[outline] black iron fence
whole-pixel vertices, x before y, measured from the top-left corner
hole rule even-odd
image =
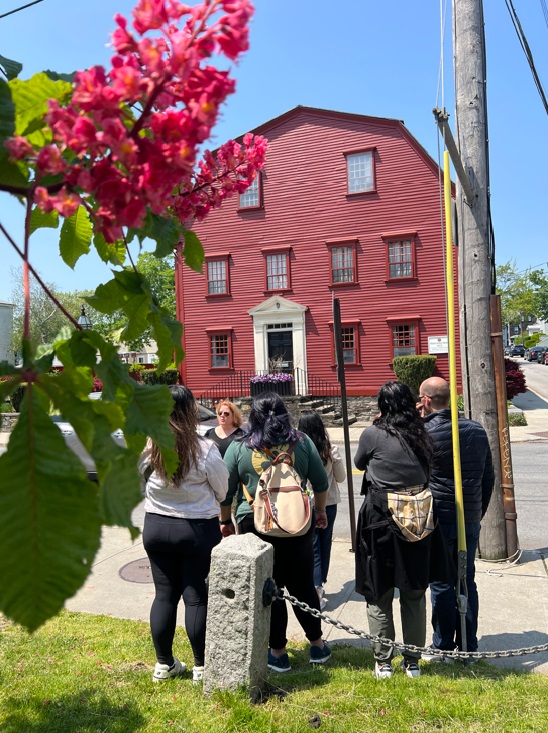
[[[259,394],[264,391],[273,391],[284,397],[300,397],[305,401],[309,399],[321,400],[325,406],[337,411],[341,405],[340,386],[337,382],[330,382],[315,376],[300,368],[296,368],[283,372],[268,373],[268,371],[246,370],[236,371],[210,388],[198,395],[198,401],[208,407],[212,407],[223,399],[235,400],[241,398],[248,398]]]

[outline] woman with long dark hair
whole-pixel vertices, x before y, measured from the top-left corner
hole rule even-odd
[[[219,502],[225,498],[228,486],[228,471],[215,444],[197,435],[197,407],[192,392],[185,386],[170,386],[174,404],[170,424],[179,461],[176,473],[168,475],[159,448],[149,439],[139,461],[139,470],[147,479],[146,484],[143,544],[149,558],[155,589],[155,595],[150,614],[150,627],[157,658],[152,680],[157,682],[181,675],[186,666],[172,655],[178,605],[182,596],[185,606],[185,628],[194,654],[193,681],[200,681],[203,677],[207,605],[207,592],[206,579],[209,573],[212,549],[221,541],[219,522]]]
[[[279,395],[265,391],[253,400],[246,432],[241,440],[233,441],[224,456],[229,470],[229,489],[225,500],[221,505],[221,530],[224,537],[234,532],[230,516],[233,497],[237,496],[235,516],[240,533],[253,532],[274,546],[274,579],[279,589],[287,588],[288,592],[318,611],[320,606],[314,583],[314,562],[313,539],[314,527],[326,527],[325,501],[328,485],[326,472],[317,450],[309,438],[293,428],[285,405]],[[309,530],[301,536],[275,537],[260,534],[255,530],[252,510],[243,492],[242,483],[251,497],[255,496],[260,475],[273,462],[269,452],[275,456],[288,450],[292,452],[294,467],[301,480],[310,482],[315,496],[315,516]],[[278,598],[272,603],[268,659],[268,668],[276,672],[288,672],[291,668],[286,648],[287,638],[286,634],[288,620],[286,602]],[[310,664],[323,664],[330,658],[331,651],[322,638],[321,621],[308,613],[294,606],[294,612],[310,643]]]
[[[424,646],[426,635],[426,593],[430,580],[448,576],[449,567],[443,539],[432,515],[433,507],[428,486],[432,455],[432,445],[416,406],[415,399],[406,384],[389,382],[382,386],[378,394],[379,414],[361,436],[354,461],[357,468],[366,471],[362,488],[365,498],[359,514],[356,549],[356,590],[366,598],[370,634],[394,640],[395,636],[392,607],[395,587],[399,589],[400,607],[404,643],[420,647]],[[393,673],[392,663],[393,647],[382,644],[374,644],[375,663],[374,676],[378,679],[390,678]],[[420,676],[419,653],[405,651],[402,666],[408,677]],[[412,518],[416,532],[401,531],[402,517],[397,515],[398,500],[405,506],[403,521]]]
[[[316,528],[314,535],[314,580],[320,601],[320,608],[324,608],[327,602],[325,596],[324,585],[327,580],[331,551],[334,524],[337,512],[337,505],[341,499],[338,483],[344,481],[346,473],[338,447],[332,444],[321,417],[315,410],[304,410],[301,414],[298,426],[298,430],[309,436],[316,447],[327,473],[329,485],[326,504],[327,528]]]

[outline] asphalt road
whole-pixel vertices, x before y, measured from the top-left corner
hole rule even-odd
[[[546,520],[548,513],[548,443],[513,443],[512,454],[517,514],[518,539],[521,549],[533,550],[548,549],[548,526]],[[347,540],[351,539],[348,485],[346,481],[341,486],[341,501],[339,505],[334,530],[334,537]],[[352,480],[356,517],[362,502],[360,494],[362,474],[353,467]],[[351,444],[352,462],[358,444]],[[539,368],[545,368],[548,382],[548,368],[539,364]]]

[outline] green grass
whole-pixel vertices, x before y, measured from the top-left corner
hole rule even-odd
[[[332,733],[376,731],[413,732],[440,731],[486,733],[538,731],[544,733],[548,728],[548,678],[542,675],[502,670],[483,662],[472,667],[457,665],[422,665],[422,677],[410,681],[399,669],[391,680],[377,681],[371,675],[373,661],[370,650],[334,646],[333,658],[325,668],[310,669],[306,645],[289,647],[293,672],[269,678],[269,685],[260,704],[251,704],[244,691],[220,692],[204,699],[200,687],[193,685],[189,675],[160,684],[151,683],[154,658],[147,624],[84,614],[63,613],[31,636],[13,624],[0,620],[0,730],[4,733],[152,733],[164,731],[195,733],[299,733],[317,728]],[[190,648],[183,630],[177,629],[176,653],[191,666]]]

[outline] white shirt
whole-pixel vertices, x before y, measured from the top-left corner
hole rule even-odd
[[[174,486],[160,477],[155,470],[147,480],[144,507],[146,512],[188,519],[207,519],[219,516],[219,502],[225,499],[228,488],[228,470],[215,444],[208,439],[199,438],[200,451],[196,465],[192,465],[187,475],[178,486]],[[143,476],[150,463],[150,452],[153,443],[149,440],[139,460],[138,469]]]

